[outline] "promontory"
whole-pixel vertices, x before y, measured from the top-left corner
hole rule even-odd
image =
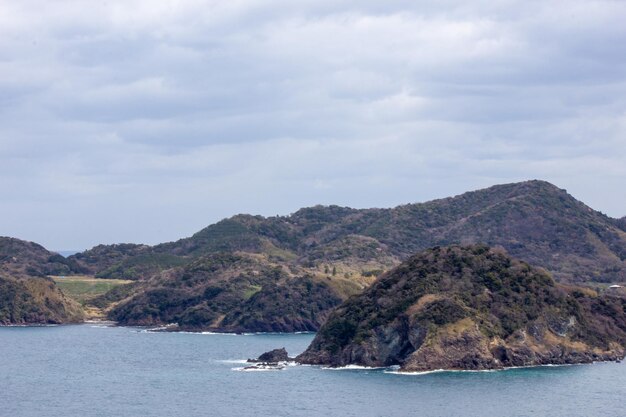
[[[350,298],[332,313],[307,350],[296,359],[299,363],[343,366],[352,364],[376,367],[398,365],[401,371],[458,370],[481,370],[520,366],[586,363],[624,358],[626,342],[626,299],[617,291],[605,290],[602,294],[590,289],[556,283],[546,271],[510,257],[502,250],[481,245],[463,246],[437,247],[419,253],[379,278],[375,283],[361,294]]]

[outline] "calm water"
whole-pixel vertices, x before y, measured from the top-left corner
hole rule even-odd
[[[87,417],[92,416],[182,416],[308,416],[548,416],[625,417],[626,367],[622,364],[609,363],[583,366],[551,367],[475,373],[439,373],[409,376],[386,373],[381,370],[326,370],[315,367],[291,367],[283,371],[243,372],[232,369],[243,366],[233,361],[255,356],[272,348],[285,346],[292,355],[304,351],[313,335],[212,335],[147,333],[135,329],[82,325],[42,328],[0,328],[0,417],[45,416]]]

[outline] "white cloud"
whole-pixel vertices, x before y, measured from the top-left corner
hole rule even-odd
[[[140,241],[152,243],[184,236],[222,217],[241,212],[268,214],[287,213],[310,203],[336,203],[355,206],[386,206],[441,197],[488,185],[530,178],[544,178],[568,189],[591,206],[618,217],[625,214],[626,196],[621,190],[626,173],[626,3],[617,1],[411,1],[252,1],[69,1],[47,2],[31,0],[18,2],[0,1],[0,193],[0,226],[4,234],[33,239],[54,248],[81,248],[101,242]]]

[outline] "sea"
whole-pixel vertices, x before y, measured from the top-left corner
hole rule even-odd
[[[94,323],[90,324],[44,327],[0,327],[0,417],[114,417],[129,416],[146,417],[245,416],[266,417],[289,416],[357,417],[428,416],[434,417],[475,416],[626,417],[626,366],[622,363],[601,363],[586,365],[522,368],[491,372],[438,372],[419,374],[399,374],[393,369],[327,369],[315,366],[289,366],[282,370],[246,371],[244,361],[274,348],[285,347],[292,356],[302,352],[312,340],[314,334],[255,334],[239,335],[155,332],[140,328],[118,327]]]

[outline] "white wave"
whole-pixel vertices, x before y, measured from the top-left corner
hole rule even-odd
[[[250,372],[273,372],[283,370],[283,368],[263,368],[245,367],[241,367],[239,368],[232,368],[233,371]]]
[[[439,369],[427,371],[418,371],[414,372],[395,370],[386,370],[385,373],[410,376],[416,376],[437,373],[474,373],[497,372],[503,372],[520,369],[551,367],[562,367],[582,365],[588,365],[590,364],[578,363],[576,364],[552,364],[536,365],[518,366],[514,366],[496,369],[470,370],[446,369]]]
[[[217,360],[215,361],[219,363],[234,364],[244,364],[248,363],[247,360],[248,359],[228,359],[226,360]]]
[[[389,367],[372,367],[357,365],[345,365],[347,366],[337,367],[330,367],[322,366],[321,369],[326,370],[374,370],[389,369]]]
[[[287,367],[284,365],[280,364],[276,366],[270,366],[258,365],[250,364],[250,366],[234,368],[231,368],[235,371],[255,372],[264,371],[280,371],[285,369]]]
[[[425,371],[415,372],[407,372],[396,370],[385,370],[384,373],[399,375],[412,376],[424,375],[429,374],[445,372],[447,371],[444,369],[438,369],[436,370]]]

